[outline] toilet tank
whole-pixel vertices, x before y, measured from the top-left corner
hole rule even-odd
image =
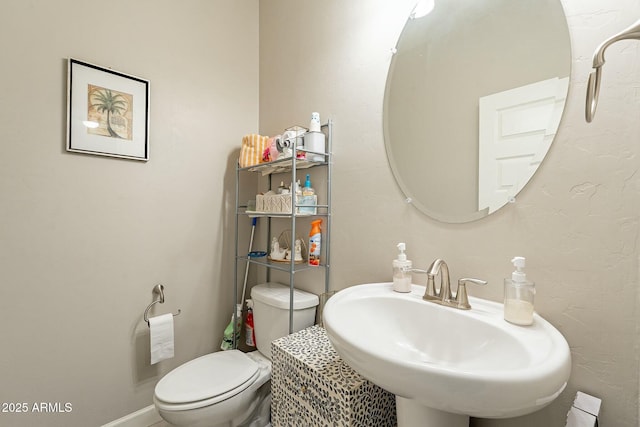
[[[290,290],[288,286],[279,283],[270,282],[254,286],[251,290],[251,296],[253,303],[254,329],[257,349],[265,356],[271,359],[271,342],[289,334],[289,324]],[[303,291],[294,288],[293,321],[293,333],[315,324],[315,313],[319,300],[317,295]]]

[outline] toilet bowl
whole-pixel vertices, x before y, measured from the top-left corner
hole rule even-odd
[[[154,403],[162,418],[175,426],[210,427],[234,426],[242,424],[250,417],[261,416],[265,421],[263,426],[268,424],[269,412],[261,414],[256,413],[263,402],[269,395],[269,383],[271,372],[270,361],[256,351],[246,354],[237,350],[224,351],[205,355],[179,366],[164,377],[156,386],[154,397]]]
[[[172,425],[196,427],[234,427],[238,426],[263,427],[269,425],[271,396],[270,391],[271,366],[270,347],[272,341],[288,334],[290,290],[286,286],[275,283],[266,283],[252,287],[251,296],[254,301],[254,315],[257,350],[249,353],[233,350],[208,354],[188,362],[176,368],[163,377],[155,387],[154,403],[161,417]],[[316,295],[294,289],[294,332],[313,325],[315,320],[315,309],[319,300]]]

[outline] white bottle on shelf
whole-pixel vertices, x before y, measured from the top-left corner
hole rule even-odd
[[[308,160],[321,162],[325,160],[324,154],[319,154],[325,152],[325,134],[321,130],[319,113],[313,112],[312,114],[308,132],[304,135],[304,149],[314,153],[306,152],[306,159]]]

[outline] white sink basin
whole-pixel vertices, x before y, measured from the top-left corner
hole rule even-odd
[[[553,401],[565,388],[571,369],[570,351],[566,340],[552,325],[536,314],[532,326],[517,326],[504,321],[502,304],[470,297],[471,310],[465,311],[439,305],[422,300],[425,287],[412,285],[412,292],[404,294],[392,291],[391,283],[377,283],[350,287],[335,294],[327,303],[323,312],[323,322],[330,340],[344,361],[370,381],[402,398],[409,399],[429,408],[449,413],[486,418],[502,418],[518,416],[536,411]]]

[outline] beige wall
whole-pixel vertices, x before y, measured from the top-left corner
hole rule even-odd
[[[91,1],[4,0],[0,9],[0,135],[2,150],[0,165],[0,402],[71,402],[71,414],[0,414],[0,426],[98,426],[151,404],[154,385],[165,372],[183,362],[216,349],[231,312],[233,229],[233,163],[242,133],[258,130],[258,1],[189,0]],[[150,159],[148,163],[65,153],[66,60],[69,56],[151,80]],[[143,310],[152,300],[152,288],[157,282],[166,285],[166,303],[154,313],[183,310],[176,320],[176,358],[149,367],[149,332],[142,319]]]
[[[72,402],[71,414],[0,415],[0,425],[87,426],[105,423],[150,404],[154,384],[171,367],[217,348],[229,311],[233,239],[233,162],[240,135],[256,129],[258,117],[258,58],[260,67],[260,131],[269,135],[295,123],[306,124],[312,110],[335,119],[334,232],[332,239],[332,283],[335,290],[363,282],[388,280],[396,242],[405,240],[415,265],[426,266],[437,256],[448,260],[453,277],[472,276],[488,279],[491,286],[471,293],[499,301],[511,255],[527,256],[530,276],[538,283],[537,310],[563,331],[573,349],[573,371],[568,390],[549,408],[518,420],[475,422],[483,426],[561,426],[576,389],[604,398],[602,424],[637,427],[638,377],[637,334],[639,183],[638,179],[639,101],[632,89],[638,85],[640,73],[639,44],[623,42],[609,49],[600,109],[593,125],[583,122],[583,98],[592,50],[603,38],[631,23],[640,11],[634,0],[564,0],[575,52],[567,113],[547,160],[516,203],[477,223],[453,226],[434,222],[403,202],[386,162],[382,136],[382,99],[391,49],[400,31],[412,1],[303,2],[292,0],[260,1],[260,53],[258,57],[257,1],[144,1],[128,2],[5,0],[0,17],[0,51],[3,55],[0,89],[0,128],[3,152],[0,159],[0,322],[2,335],[0,402]],[[151,161],[144,163],[65,153],[65,60],[70,56],[151,79]],[[160,281],[167,287],[167,301],[158,312],[184,310],[176,322],[176,358],[148,367],[148,332],[141,320],[143,308],[152,300],[151,287]]]
[[[577,389],[604,398],[601,424],[634,427],[638,425],[638,341],[637,333],[639,185],[640,102],[634,91],[640,83],[640,43],[623,42],[609,49],[600,106],[595,122],[587,126],[583,118],[585,83],[593,50],[606,37],[632,23],[640,14],[640,6],[633,0],[564,0],[573,44],[572,80],[566,114],[547,160],[516,202],[486,219],[466,225],[447,225],[431,220],[405,204],[388,168],[382,136],[382,103],[390,53],[413,1],[390,2],[381,0],[306,2],[295,0],[261,0],[260,5],[260,131],[271,134],[292,123],[305,124],[311,111],[319,111],[325,120],[329,115],[335,120],[332,258],[332,286],[337,289],[360,283],[389,280],[396,242],[405,241],[414,265],[425,267],[438,256],[448,261],[453,277],[472,276],[489,280],[489,287],[469,290],[473,294],[500,301],[503,281],[511,272],[510,257],[520,255],[527,257],[529,276],[537,282],[537,311],[560,329],[572,347],[573,369],[568,388],[556,402],[538,413],[515,420],[473,421],[476,426],[561,427]]]

